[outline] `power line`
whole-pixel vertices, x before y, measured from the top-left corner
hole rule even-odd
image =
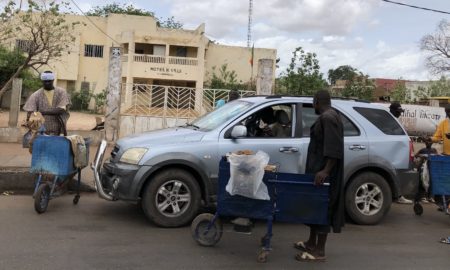
[[[90,22],[93,25],[102,33],[114,42],[120,45],[120,43],[115,40],[115,39],[110,36],[99,27],[92,21],[90,17],[85,14],[75,1],[76,0],[71,0],[71,1],[77,8]]]
[[[439,13],[448,14],[450,15],[450,12],[448,12],[440,10],[433,9],[421,7],[407,4],[397,2],[388,0],[380,0],[389,3],[405,6],[418,9],[429,11],[435,12]]]

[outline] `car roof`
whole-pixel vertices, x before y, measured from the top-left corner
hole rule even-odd
[[[274,95],[270,96],[256,96],[244,97],[240,99],[245,100],[256,104],[260,104],[267,103],[273,101],[298,102],[303,102],[312,103],[313,96],[286,96]],[[339,107],[362,107],[379,109],[388,110],[379,104],[373,103],[367,101],[355,99],[336,97],[332,97],[332,105],[336,105]]]

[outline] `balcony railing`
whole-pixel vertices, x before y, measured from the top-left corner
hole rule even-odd
[[[134,57],[134,62],[154,63],[159,64],[181,65],[196,66],[198,65],[198,59],[196,58],[184,57],[173,57],[169,56],[169,57],[153,55],[139,54],[135,54]],[[122,56],[122,61],[127,63],[128,59],[128,55],[126,54]]]
[[[196,66],[198,65],[198,61],[196,58],[180,57],[170,57],[169,55],[168,60],[169,58],[169,64],[180,65],[187,65]]]

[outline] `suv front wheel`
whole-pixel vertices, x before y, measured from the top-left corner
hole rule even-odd
[[[178,227],[186,224],[192,220],[199,210],[201,202],[201,194],[199,186],[194,177],[188,171],[177,169],[167,169],[154,176],[146,186],[143,194],[142,207],[145,214],[149,219],[157,225],[163,227]]]
[[[347,213],[354,222],[361,225],[373,225],[378,223],[389,210],[392,202],[392,197],[390,188],[386,180],[379,174],[372,172],[364,172],[354,177],[348,186],[345,193],[345,206]]]

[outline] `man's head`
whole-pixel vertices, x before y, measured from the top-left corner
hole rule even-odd
[[[55,78],[54,74],[50,71],[44,71],[41,75],[40,77],[43,84],[43,88],[46,90],[53,90],[54,88],[53,83]]]
[[[236,90],[234,89],[230,91],[229,94],[228,101],[230,101],[235,100],[240,98],[239,92]]]
[[[329,92],[326,90],[320,90],[316,92],[313,99],[313,105],[316,114],[320,114],[326,108],[327,108],[331,106],[331,98]]]
[[[389,108],[391,113],[397,118],[399,118],[401,114],[401,113],[405,112],[404,111],[399,102],[392,102]]]
[[[450,104],[447,104],[445,107],[445,112],[447,117],[450,118]]]

